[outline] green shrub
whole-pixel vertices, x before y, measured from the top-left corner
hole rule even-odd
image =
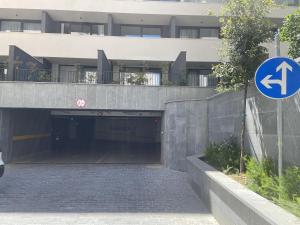
[[[239,169],[239,165],[240,149],[235,138],[231,138],[220,144],[211,143],[205,152],[205,159],[209,164],[213,166],[217,169],[222,171],[226,171],[227,173],[234,172]]]
[[[280,182],[279,195],[281,199],[293,201],[294,202],[300,204],[300,168],[293,166],[295,167],[291,167],[285,170],[283,176],[279,178]]]
[[[275,175],[274,171],[275,171],[273,162],[269,159],[265,159],[261,161],[263,162],[258,162],[255,158],[251,158],[251,159],[247,161],[246,168],[246,170],[247,184],[250,189],[256,192],[266,198],[272,200],[275,198],[278,198],[278,180]]]

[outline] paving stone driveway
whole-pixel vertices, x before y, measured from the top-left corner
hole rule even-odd
[[[0,225],[23,225],[39,225],[43,224],[52,225],[77,225],[81,224],[94,225],[149,224],[162,225],[213,225],[217,224],[187,182],[186,174],[167,169],[160,166],[132,165],[84,165],[75,164],[71,165],[9,165],[4,177],[0,179]]]

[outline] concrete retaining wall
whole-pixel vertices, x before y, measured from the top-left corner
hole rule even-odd
[[[247,119],[247,131],[246,135],[247,139],[247,145],[252,154],[259,159],[263,157],[270,157],[277,161],[277,154],[278,150],[277,145],[277,104],[276,100],[271,100],[263,96],[257,91],[255,87],[250,87],[247,103],[247,109],[246,113]],[[231,93],[221,94],[208,99],[208,116],[209,124],[208,128],[209,136],[209,142],[219,142],[231,136],[231,135],[239,137],[241,132],[241,125],[242,105],[243,92],[233,92]],[[283,100],[284,134],[283,155],[284,165],[300,165],[300,92],[296,95],[288,100]]]
[[[216,219],[221,225],[299,225],[300,221],[298,218],[251,191],[220,172],[216,171],[216,170],[197,158],[196,156],[188,157],[187,165],[187,169],[192,185],[194,189],[209,208]]]
[[[166,166],[172,169],[183,171],[187,170],[186,169],[186,157],[197,154],[203,153],[203,151],[207,145],[207,102],[204,100],[192,100],[188,101],[178,101],[170,102],[166,104],[166,108],[164,116],[163,133],[163,159]]]
[[[205,88],[183,87],[170,87],[162,86],[158,87],[144,86],[101,85],[85,84],[57,83],[44,83],[22,82],[0,82],[0,108],[25,108],[48,109],[82,109],[123,110],[164,111],[166,101],[185,99],[205,98],[212,95],[214,91],[213,89]],[[79,98],[85,100],[86,104],[83,108],[78,107],[76,103]]]

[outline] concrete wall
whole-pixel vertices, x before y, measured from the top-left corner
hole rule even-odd
[[[1,131],[0,140],[0,146],[3,152],[5,162],[10,162],[28,155],[38,154],[44,152],[49,151],[51,135],[50,137],[51,130],[49,112],[41,110],[26,110],[0,109],[0,127]]]
[[[23,80],[22,76],[24,76],[24,74],[28,73],[26,70],[30,70],[34,71],[36,69],[50,69],[51,67],[51,63],[44,59],[42,63],[24,51],[16,46],[10,45],[9,48],[8,70],[8,80],[13,80],[22,78]],[[20,69],[20,72],[16,72],[16,69]],[[16,77],[18,73],[20,77]],[[22,72],[24,73],[23,75]]]
[[[247,110],[246,114],[247,118],[247,131],[246,135],[248,148],[251,153],[259,159],[263,157],[269,157],[277,161],[277,154],[278,150],[277,143],[277,105],[276,100],[271,100],[261,95],[253,85],[249,91],[247,102]],[[210,142],[219,142],[231,136],[231,135],[239,137],[241,132],[242,91],[234,93],[221,94],[211,98],[208,100],[209,104],[208,111],[209,127],[208,129]],[[283,100],[284,133],[283,156],[284,165],[300,165],[300,130],[300,92],[293,97],[287,100]]]
[[[180,85],[181,84],[186,84],[187,80],[187,74],[186,57],[187,53],[185,52],[180,52],[180,53],[176,59],[171,65],[169,73],[169,81],[173,83],[174,84]]]
[[[98,68],[97,69],[97,81],[98,83],[107,84],[112,82],[113,81],[112,66],[108,59],[107,58],[103,50],[98,50],[98,60],[97,64]]]
[[[166,101],[185,99],[205,98],[212,95],[214,91],[213,89],[205,88],[183,87],[168,87],[162,86],[158,87],[144,86],[104,85],[82,84],[60,83],[44,83],[22,82],[0,82],[0,104],[1,108],[29,108],[52,109],[99,109],[120,110],[163,111],[165,108]],[[79,108],[76,103],[79,98],[85,100],[86,104],[83,108]]]
[[[187,169],[192,186],[209,209],[220,225],[300,225],[300,219],[279,207],[255,193],[251,191],[246,187],[238,183],[224,174],[215,170],[215,169],[200,160],[195,156],[187,158]]]
[[[166,166],[172,169],[183,171],[187,170],[186,169],[186,157],[197,154],[202,154],[207,145],[207,102],[204,100],[193,100],[189,101],[178,101],[170,102],[166,104],[166,108],[164,116],[163,131],[163,160]]]

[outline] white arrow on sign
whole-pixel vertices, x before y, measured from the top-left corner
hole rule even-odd
[[[269,79],[273,76],[271,75],[267,75],[261,82],[266,88],[270,89],[273,87],[269,85],[272,84],[277,84],[281,86],[281,95],[286,95],[287,93],[287,70],[293,71],[293,68],[288,63],[284,61],[276,68],[276,72],[280,71],[281,69],[282,73],[282,77],[280,81],[280,79]]]

